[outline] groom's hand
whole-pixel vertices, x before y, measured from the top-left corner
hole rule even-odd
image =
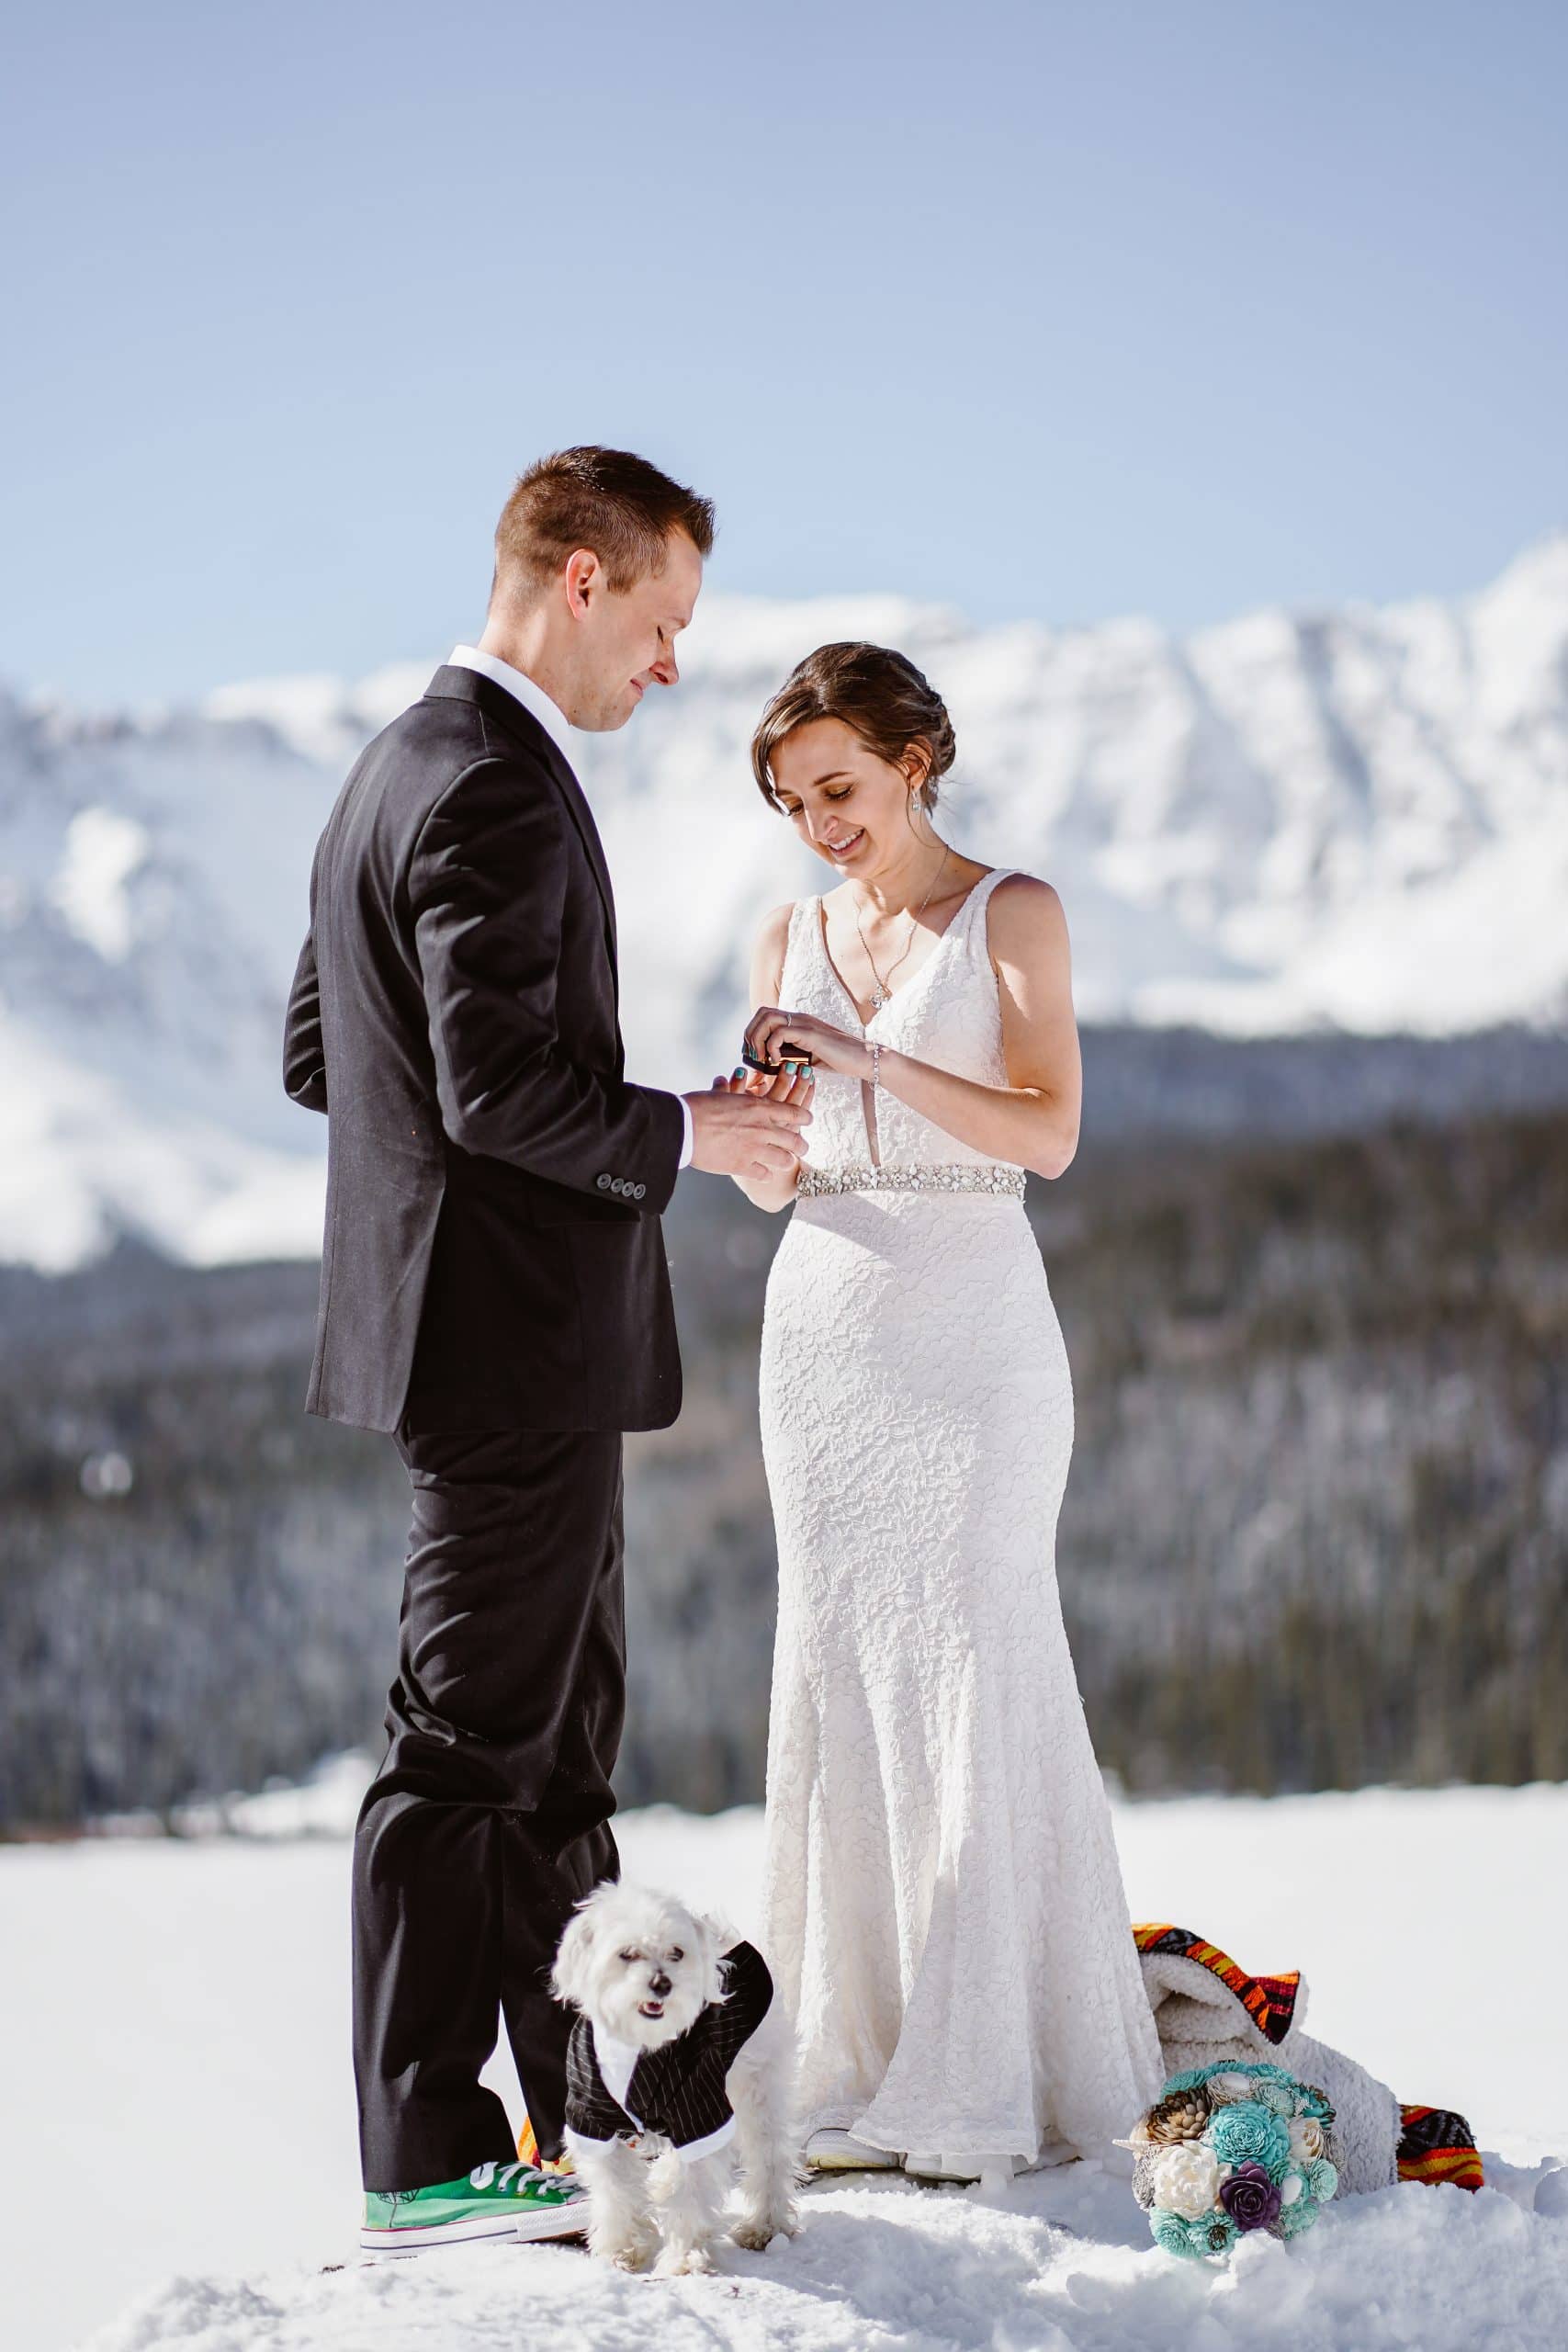
[[[749,1085],[743,1071],[731,1080],[716,1079],[712,1091],[685,1096],[692,1112],[694,1137],[692,1165],[704,1170],[765,1182],[793,1178],[806,1154],[805,1130],[810,1120],[811,1075],[808,1069],[786,1087],[762,1077]]]

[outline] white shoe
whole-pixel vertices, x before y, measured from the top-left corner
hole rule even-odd
[[[956,2182],[967,2185],[978,2183],[989,2191],[1008,2186],[1015,2175],[1015,2160],[1010,2154],[987,2153],[968,2156],[951,2154],[920,2155],[911,2152],[904,2157],[904,2169],[909,2175],[925,2179]]]
[[[898,2170],[904,2161],[899,2154],[859,2140],[846,2129],[820,2128],[810,2135],[803,2153],[807,2167],[817,2171]]]

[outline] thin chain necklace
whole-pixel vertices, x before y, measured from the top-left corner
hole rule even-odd
[[[879,972],[867,943],[857,909],[854,918],[863,948],[874,975],[874,987],[872,997],[874,1011],[879,1011],[890,1000],[892,978],[909,953],[920,916],[932,897],[937,882],[944,872],[950,853],[944,844],[942,859],[919,907],[911,917],[909,931],[904,948],[885,977]]]

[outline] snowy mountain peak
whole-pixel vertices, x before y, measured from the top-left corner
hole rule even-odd
[[[1493,601],[1524,597],[1554,604],[1560,614],[1568,609],[1568,525],[1563,525],[1533,542],[1512,560],[1495,582],[1470,601],[1477,606]]]
[[[974,855],[1048,875],[1061,888],[1074,936],[1077,1001],[1085,1017],[1263,1035],[1322,1025],[1438,1035],[1568,1014],[1568,530],[1535,543],[1474,595],[1310,613],[1268,608],[1181,637],[1137,616],[1058,630],[1032,621],[976,629],[954,611],[888,595],[782,600],[705,598],[684,645],[683,681],[615,736],[581,739],[580,766],[617,877],[631,1066],[651,1081],[687,1085],[728,1064],[742,1017],[750,938],[764,910],[824,876],[754,789],[747,746],[763,701],[814,645],[850,636],[898,645],[933,678],[954,716],[959,760],[942,795],[947,834]],[[364,742],[422,691],[444,649],[353,683],[318,674],[229,685],[194,707],[94,715],[0,694],[0,1060],[28,1090],[27,1127],[0,1165],[0,1255],[72,1263],[125,1224],[190,1257],[316,1246],[321,1129],[283,1099],[276,1068],[282,999],[305,924],[310,854],[344,772]]]

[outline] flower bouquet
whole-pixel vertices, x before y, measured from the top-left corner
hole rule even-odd
[[[1224,2254],[1242,2233],[1261,2229],[1277,2237],[1292,2238],[1312,2224],[1338,2185],[1334,2108],[1323,2092],[1269,2064],[1222,2064],[1177,2074],[1168,2080],[1160,2098],[1120,2144],[1134,2153],[1134,2189],[1159,2246],[1180,2256]]]

